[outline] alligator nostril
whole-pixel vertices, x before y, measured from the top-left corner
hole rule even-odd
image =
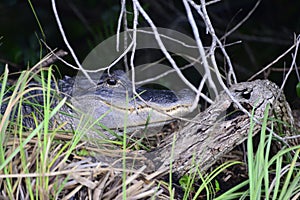
[[[106,80],[106,81],[108,85],[112,85],[113,86],[117,84],[117,80],[113,78],[110,78]]]

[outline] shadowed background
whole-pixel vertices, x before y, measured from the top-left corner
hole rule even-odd
[[[236,43],[226,48],[235,68],[238,81],[244,81],[280,55],[293,44],[295,35],[300,32],[300,18],[299,13],[300,1],[294,0],[287,2],[279,0],[262,1],[255,11],[244,24],[224,40],[225,44]],[[5,63],[9,63],[10,71],[18,71],[34,64],[48,51],[38,40],[43,38],[50,47],[67,50],[63,42],[55,21],[50,1],[39,1],[35,0],[31,2],[44,33],[43,35],[28,1],[17,1],[5,0],[0,3],[0,70],[3,71]],[[57,1],[58,11],[68,38],[80,61],[99,43],[116,32],[117,21],[120,9],[120,1],[98,1],[94,0],[82,1],[64,1]],[[186,12],[181,1],[157,1],[140,1],[143,6],[158,27],[170,28],[192,36],[191,29],[186,17]],[[218,36],[221,37],[243,19],[255,5],[257,1],[235,1],[225,0],[208,6],[208,11]],[[295,87],[298,81],[294,71],[286,84],[289,89],[285,91],[292,107],[297,107]],[[259,78],[266,77],[279,84],[283,81],[284,72],[271,71],[270,74],[260,74]],[[281,69],[289,67],[292,59],[291,52],[271,67]],[[198,26],[203,28],[200,32],[204,44],[210,45],[210,38],[207,34],[201,19],[197,19]],[[63,74],[75,75],[74,71],[68,69],[58,62],[57,64]],[[128,3],[128,19],[132,19],[132,8]],[[223,57],[217,55],[219,65],[223,68]],[[139,26],[147,26],[146,22],[140,16]],[[73,64],[72,57],[68,56],[64,58]]]

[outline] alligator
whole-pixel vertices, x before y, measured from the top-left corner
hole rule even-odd
[[[95,127],[111,139],[111,134],[123,135],[124,124],[126,124],[126,132],[132,132],[136,130],[154,127],[159,127],[168,122],[172,121],[174,118],[181,117],[190,112],[190,108],[194,99],[194,93],[190,90],[184,89],[175,94],[175,92],[170,90],[162,90],[140,87],[136,89],[137,95],[132,92],[132,83],[124,72],[120,70],[116,70],[110,74],[104,73],[100,78],[92,77],[96,84],[90,84],[86,78],[80,77],[75,78],[66,76],[57,83],[53,82],[51,84],[53,100],[51,107],[54,108],[62,97],[67,97],[68,104],[63,106],[58,114],[54,116],[50,122],[58,124],[67,122],[66,129],[75,129],[79,127],[87,127],[86,122],[93,124],[97,119],[100,123]],[[33,89],[23,97],[28,100],[22,104],[23,126],[29,128],[35,127],[35,122],[32,116],[33,112],[40,120],[44,118],[40,112],[41,108],[44,104],[44,100],[42,90],[38,89]],[[30,82],[28,85],[29,89],[40,85],[37,82]],[[8,103],[3,103],[1,107],[1,114],[3,115]],[[6,93],[5,97],[11,96],[12,92],[11,90]],[[16,118],[15,114],[11,119]]]

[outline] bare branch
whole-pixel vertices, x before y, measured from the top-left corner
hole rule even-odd
[[[295,44],[296,45],[295,48],[294,54],[292,54],[293,59],[290,67],[289,70],[286,75],[280,88],[280,93],[281,93],[286,82],[288,78],[294,67],[295,66],[296,68],[296,60],[298,53],[299,46],[300,40],[300,35],[298,35],[296,39]]]
[[[125,16],[126,12],[125,8],[126,4],[126,0],[122,0],[121,3],[121,9],[120,14],[118,20],[117,31],[116,46],[117,51],[119,51],[119,46],[120,36],[121,24],[123,17],[124,14]]]
[[[200,38],[199,31],[194,18],[192,14],[192,12],[188,3],[187,0],[183,0],[183,3],[185,7],[189,22],[192,28],[194,36],[194,38],[196,41],[198,48],[198,50],[202,59],[203,64],[205,72],[207,76],[208,82],[215,93],[216,95],[218,94],[215,83],[213,82],[210,71],[204,48],[202,44],[202,42]],[[212,47],[215,48],[215,46]],[[205,2],[204,3],[205,5]]]
[[[53,10],[56,21],[58,25],[58,27],[63,38],[65,44],[69,50],[75,62],[78,67],[90,82],[91,83],[95,85],[94,81],[92,80],[86,71],[87,70],[84,70],[79,61],[74,51],[68,41],[63,28],[59,17],[57,11],[56,7],[55,0],[51,0]]]
[[[244,22],[248,20],[250,16],[251,16],[258,6],[260,4],[261,0],[258,0],[256,4],[254,6],[244,18],[235,26],[223,36],[222,36],[220,40],[223,40],[230,35],[240,27]]]
[[[176,72],[180,78],[184,81],[185,84],[195,92],[199,91],[197,89],[194,85],[193,85],[186,79],[182,73],[174,60],[166,49],[161,39],[156,27],[153,22],[149,16],[141,6],[138,0],[133,0],[133,4],[134,3],[141,14],[145,19],[148,23],[152,29],[156,40],[161,50],[168,60],[172,66],[176,71]]]
[[[248,81],[251,81],[252,80],[260,74],[269,68],[276,63],[287,54],[294,48],[297,46],[297,43],[294,43],[292,46],[279,56],[273,61],[258,72],[249,78]]]

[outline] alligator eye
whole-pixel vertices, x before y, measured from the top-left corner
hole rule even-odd
[[[109,85],[113,86],[117,84],[117,80],[113,78],[108,78],[106,81],[108,85]]]
[[[251,92],[253,91],[243,91],[242,93],[242,97],[245,99],[250,99],[251,95]]]
[[[233,90],[237,93],[240,93],[242,98],[246,99],[250,99],[252,91],[253,90],[246,89],[242,89],[244,90]]]

